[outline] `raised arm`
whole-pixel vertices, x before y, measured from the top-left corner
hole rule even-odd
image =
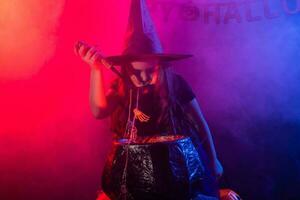
[[[90,46],[83,42],[79,42],[75,47],[75,53],[81,57],[85,62],[89,64],[91,69],[90,80],[90,97],[89,95],[90,106],[92,113],[96,118],[101,119],[106,117],[110,115],[110,114],[116,106],[117,101],[115,97],[117,96],[112,93],[115,91],[110,90],[106,92],[105,91],[103,75],[103,70],[104,66],[109,68],[109,64],[104,60],[100,52],[96,47]]]
[[[103,73],[101,67],[99,69],[93,66],[91,67],[90,82],[89,101],[91,110],[95,118],[100,118],[100,119],[105,117],[108,116],[108,105],[104,89]]]

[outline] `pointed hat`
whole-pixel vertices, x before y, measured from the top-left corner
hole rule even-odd
[[[139,61],[152,59],[157,58],[162,61],[170,61],[184,59],[192,56],[191,55],[175,54],[167,54],[163,53],[163,49],[156,31],[155,27],[153,23],[147,6],[144,0],[131,0],[131,4],[128,24],[126,37],[125,42],[125,46],[122,55],[114,56],[110,56],[105,58],[110,62],[116,65],[121,65],[133,61]]]

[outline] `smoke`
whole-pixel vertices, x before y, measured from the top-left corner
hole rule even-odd
[[[299,34],[300,27],[297,19],[299,19],[296,3],[289,5],[290,12],[294,10],[293,15],[287,13],[284,1],[244,1],[240,2],[230,1],[199,1],[186,2],[182,1],[171,2],[165,1],[152,1],[151,7],[168,51],[194,53],[194,59],[179,65],[178,70],[190,77],[193,86],[199,95],[200,100],[209,107],[211,113],[216,113],[215,117],[221,113],[247,115],[257,119],[270,119],[279,115],[285,119],[299,119],[299,110],[295,110],[291,103],[296,103],[292,100],[300,92],[297,88],[299,81],[299,62],[300,38]],[[191,65],[190,69],[186,68],[182,71],[180,65]],[[181,13],[186,10],[186,15]]]
[[[300,177],[299,171],[300,90],[300,62],[299,57],[300,47],[299,0],[247,0],[243,1],[233,0],[148,0],[149,6],[166,52],[175,53],[190,53],[195,56],[191,59],[173,63],[175,70],[186,78],[194,90],[214,135],[219,157],[225,170],[223,187],[229,187],[241,193],[243,199],[300,199],[297,194]],[[111,137],[107,121],[98,121],[93,118],[89,110],[88,99],[90,67],[73,54],[74,41],[83,40],[91,44],[98,44],[106,55],[114,55],[121,52],[128,14],[130,0],[94,1],[76,1],[0,0],[0,100],[0,127],[1,199],[95,199],[97,189],[100,185],[101,169],[110,144]]]
[[[0,129],[0,193],[1,199],[50,199],[96,199],[96,192],[100,185],[101,171],[105,157],[111,143],[111,137],[106,119],[102,122],[94,119],[89,109],[89,79],[90,67],[74,54],[73,47],[76,40],[83,40],[91,44],[100,45],[105,55],[111,55],[119,52],[126,26],[129,4],[128,0],[101,1],[97,0],[89,1],[40,1],[36,0],[18,1],[14,0],[10,1],[0,0],[0,7]]]
[[[281,199],[284,195],[284,199],[297,199],[297,194],[293,191],[294,185],[298,184],[300,151],[298,146],[300,117],[300,72],[300,22],[300,1],[292,1],[278,0],[274,1],[262,0],[234,1],[230,0],[208,1],[203,0],[181,1],[154,0],[149,2],[160,34],[167,52],[184,53],[192,53],[195,58],[174,64],[174,68],[187,79],[196,93],[201,106],[215,136],[218,152],[225,168],[226,183],[223,185],[240,191],[245,199]],[[295,175],[291,177],[283,168]],[[247,178],[247,183],[243,182]]]
[[[51,1],[33,0],[24,1],[18,0],[2,0],[0,3],[0,24],[1,28],[0,33],[0,76],[1,80],[10,79],[28,78],[39,71],[40,67],[53,56],[55,49],[55,45],[56,37],[55,33],[59,18],[62,13],[64,5],[64,1],[58,0]]]

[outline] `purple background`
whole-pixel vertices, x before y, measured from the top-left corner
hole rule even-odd
[[[224,166],[225,171],[222,186],[236,190],[245,199],[300,199],[297,189],[300,189],[300,150],[299,146],[300,114],[300,1],[224,1],[206,1],[202,0],[194,1],[161,1],[150,4],[157,23],[167,51],[186,52],[194,54],[194,58],[175,66],[176,71],[184,75],[195,91],[215,138],[218,154]]]
[[[250,0],[245,1],[231,0],[148,0],[149,6],[166,52],[192,53],[195,57],[174,64],[174,70],[182,75],[190,84],[196,93],[204,114],[213,132],[219,157],[224,167],[224,176],[221,182],[222,187],[230,188],[236,191],[246,200],[287,199],[300,199],[298,192],[300,188],[300,53],[300,0]],[[91,115],[88,98],[89,80],[89,67],[73,54],[73,46],[76,40],[84,40],[92,44],[99,44],[105,54],[110,55],[120,52],[127,21],[129,0],[92,1],[49,1],[35,0],[19,1],[15,4],[4,0],[5,6],[11,9],[0,14],[0,23],[7,24],[0,31],[0,159],[0,200],[32,200],[36,199],[51,200],[90,200],[96,198],[96,192],[101,183],[101,175],[103,164],[111,143],[111,135],[108,129],[108,120],[95,120]],[[16,30],[9,40],[6,37],[10,30]],[[111,73],[107,72],[107,79],[111,78]],[[12,45],[10,50],[4,45]]]

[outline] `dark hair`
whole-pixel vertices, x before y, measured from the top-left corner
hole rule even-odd
[[[159,106],[161,111],[157,120],[158,125],[159,124],[164,121],[170,121],[171,116],[170,112],[175,104],[174,104],[176,100],[174,95],[173,78],[173,73],[168,63],[159,63],[160,66],[158,70],[158,77],[157,81],[154,86],[154,90],[155,94],[159,97]],[[130,67],[132,67],[130,63],[122,66],[121,69],[121,73],[124,75],[123,78],[119,78],[117,81],[117,90],[121,105],[112,115],[112,128],[114,132],[120,133],[124,133],[124,129],[127,117],[125,110],[127,111],[129,103],[129,94],[130,88],[134,87],[134,86],[130,79],[129,75],[129,71]]]

